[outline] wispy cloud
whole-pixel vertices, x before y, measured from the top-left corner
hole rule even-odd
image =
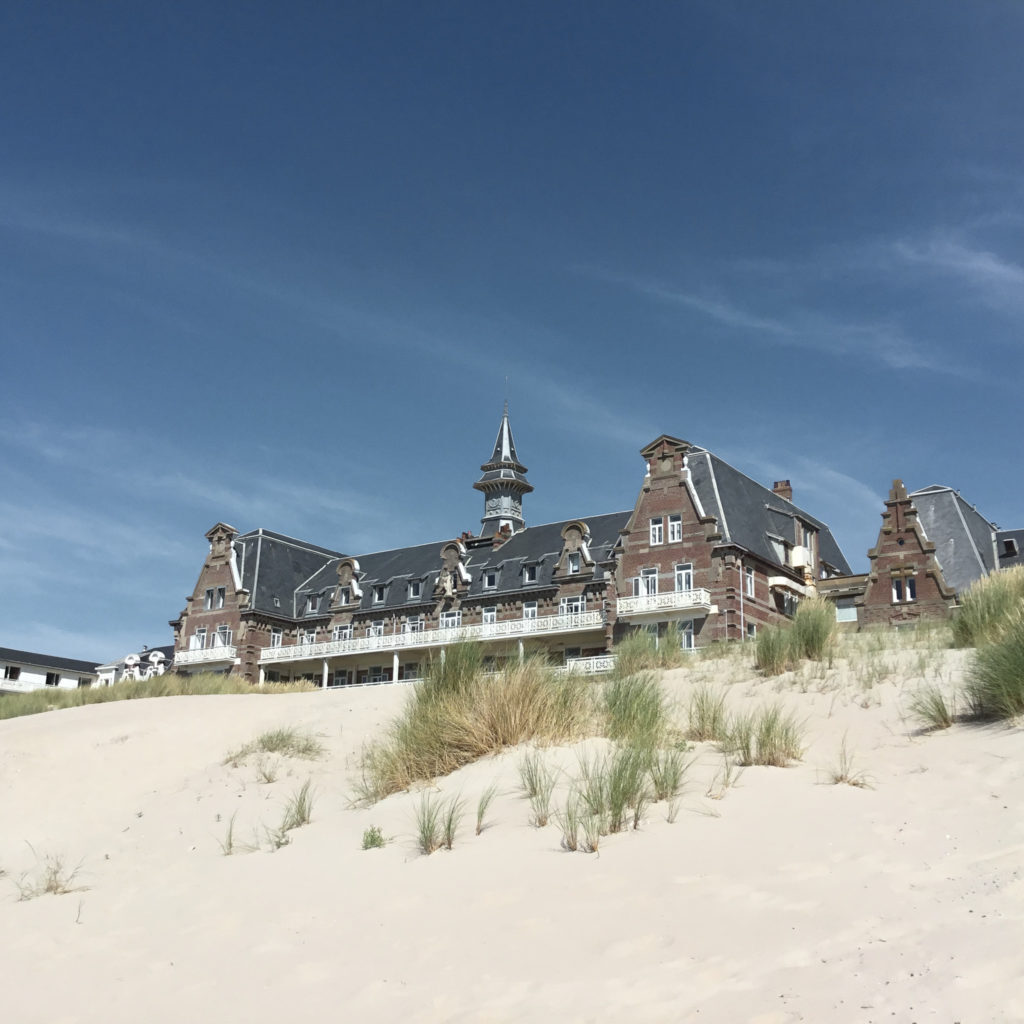
[[[579,267],[590,276],[622,286],[662,304],[690,309],[727,328],[753,335],[749,340],[756,344],[778,344],[814,350],[822,353],[872,361],[893,369],[925,369],[933,372],[963,375],[964,371],[932,353],[911,337],[896,322],[876,321],[856,322],[819,312],[795,310],[784,316],[767,316],[754,312],[718,291],[715,295],[668,286],[662,281]]]

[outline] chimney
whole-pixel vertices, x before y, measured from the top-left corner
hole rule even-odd
[[[501,547],[511,536],[511,528],[508,524],[504,524],[494,535],[492,541],[492,550]]]
[[[792,502],[792,488],[790,480],[788,480],[775,481],[773,485],[773,493],[778,496]]]

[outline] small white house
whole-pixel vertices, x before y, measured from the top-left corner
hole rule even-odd
[[[98,678],[96,663],[15,650],[0,647],[0,693],[22,693],[46,687],[68,689],[92,686]]]
[[[123,680],[141,680],[163,674],[171,667],[174,652],[173,645],[159,647],[143,647],[141,652],[135,652],[125,655],[113,662],[97,666],[98,686],[108,686]]]

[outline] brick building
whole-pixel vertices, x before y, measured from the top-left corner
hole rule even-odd
[[[176,670],[236,670],[252,681],[309,678],[328,686],[417,678],[434,652],[455,641],[482,643],[485,659],[495,663],[538,650],[559,663],[587,672],[606,669],[613,644],[630,629],[645,628],[662,634],[675,621],[685,647],[754,636],[758,626],[790,616],[801,598],[814,594],[819,579],[850,573],[845,559],[826,525],[793,504],[788,480],[769,490],[706,450],[664,434],[642,450],[646,471],[634,509],[528,527],[523,499],[533,488],[517,455],[506,406],[492,454],[473,486],[485,495],[481,531],[427,544],[353,555],[259,529],[243,534],[220,522],[206,534],[210,549],[194,590],[174,627]]]

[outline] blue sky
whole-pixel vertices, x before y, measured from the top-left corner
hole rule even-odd
[[[479,525],[483,498],[470,488],[491,448],[506,393],[520,456],[530,469],[529,523],[631,508],[644,470],[637,450],[663,431],[708,447],[761,482],[790,477],[798,503],[831,524],[854,568],[864,568],[890,481],[952,484],[1002,527],[1024,526],[1019,404],[1024,313],[1024,8],[1019,3],[712,3],[15,4],[0,6],[0,645],[101,660],[168,638],[205,555],[204,532],[217,521],[269,528],[353,553],[447,538]]]

